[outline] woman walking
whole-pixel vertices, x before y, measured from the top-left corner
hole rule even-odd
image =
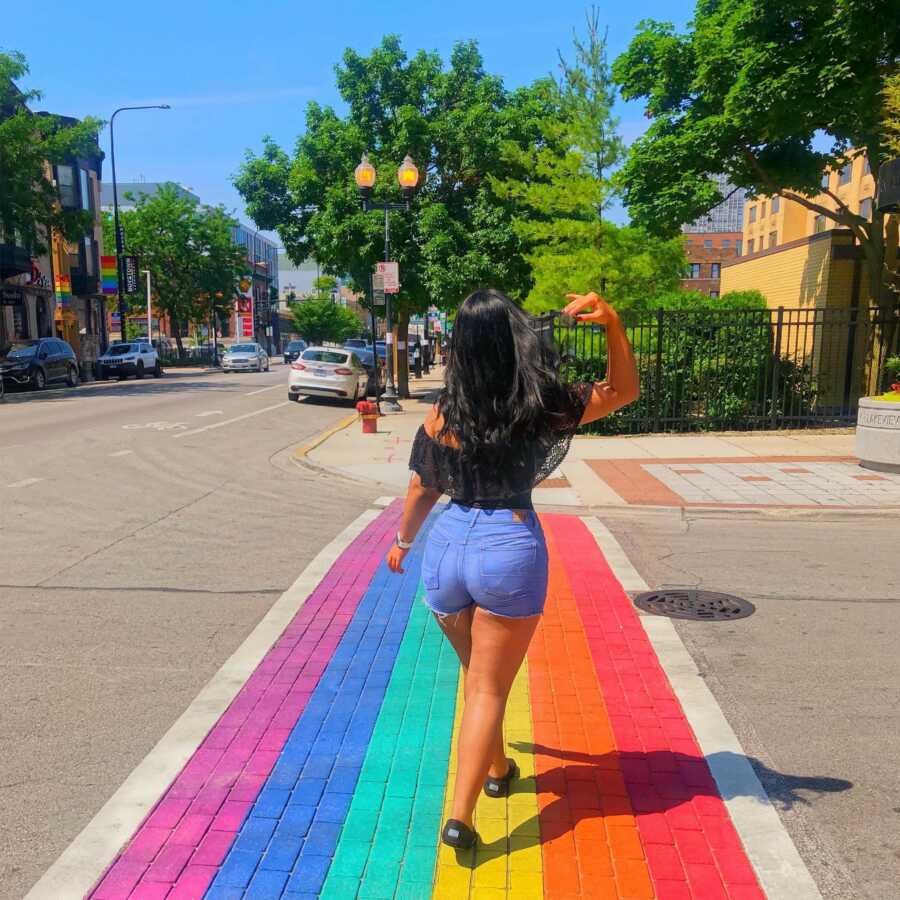
[[[403,560],[425,518],[443,493],[452,501],[433,526],[425,547],[422,572],[427,604],[458,655],[463,670],[465,704],[459,732],[457,768],[452,814],[442,829],[442,842],[457,848],[471,847],[477,840],[472,817],[480,790],[492,797],[505,797],[518,773],[514,762],[506,757],[502,725],[508,695],[544,607],[547,584],[547,551],[542,530],[532,506],[531,489],[556,469],[566,455],[577,427],[613,412],[638,397],[638,376],[632,351],[617,313],[596,294],[570,295],[564,313],[607,329],[608,372],[605,381],[567,386],[560,383],[555,352],[532,330],[527,315],[500,291],[479,289],[464,301],[455,320],[453,344],[443,390],[414,441],[410,460],[411,478],[399,532],[386,560],[392,572],[402,572]]]

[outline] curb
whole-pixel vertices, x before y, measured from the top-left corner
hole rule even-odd
[[[867,517],[900,518],[900,507],[848,507],[844,508],[832,507],[823,508],[761,507],[734,507],[722,508],[699,506],[668,506],[627,504],[611,505],[586,505],[586,508],[599,515],[622,515],[638,517],[642,514],[661,516],[670,515],[681,519],[718,518],[753,518],[761,520],[794,520],[837,521]]]
[[[356,479],[330,467],[314,462],[307,457],[310,452],[338,432],[348,427],[359,418],[359,413],[353,413],[340,420],[337,424],[319,434],[293,451],[291,458],[295,464],[312,471],[339,475],[356,483]]]

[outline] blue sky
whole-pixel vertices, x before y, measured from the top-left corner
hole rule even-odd
[[[257,150],[262,136],[268,133],[289,150],[302,129],[307,101],[340,105],[334,83],[333,66],[347,45],[366,53],[387,33],[398,32],[407,51],[438,50],[445,58],[456,40],[475,38],[481,47],[487,70],[500,75],[511,88],[549,73],[556,66],[557,48],[569,52],[573,27],[582,27],[587,4],[581,0],[454,0],[422,0],[408,4],[334,0],[324,3],[289,3],[282,0],[159,0],[138,5],[102,0],[74,6],[66,0],[42,0],[25,15],[4,17],[0,49],[23,51],[32,71],[25,86],[39,88],[45,96],[38,108],[78,117],[90,114],[106,119],[117,106],[169,101],[173,110],[123,113],[116,119],[117,173],[120,180],[175,181],[191,188],[206,203],[223,203],[245,218],[240,198],[230,181],[247,148]],[[669,0],[635,0],[601,7],[601,20],[608,26],[611,56],[624,49],[641,18],[655,18],[685,24],[694,4]],[[640,107],[621,103],[622,132],[628,140],[641,132],[644,121]],[[102,147],[109,152],[108,127],[101,136]],[[103,178],[110,179],[108,155]]]

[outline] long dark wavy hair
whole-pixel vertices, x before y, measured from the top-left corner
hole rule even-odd
[[[458,310],[453,329],[451,350],[445,375],[445,386],[436,402],[444,423],[439,436],[459,447],[462,463],[504,484],[512,484],[534,460],[534,443],[548,448],[559,439],[560,429],[568,426],[573,407],[572,396],[559,379],[559,359],[554,344],[537,334],[523,310],[498,289],[479,289],[467,297]]]

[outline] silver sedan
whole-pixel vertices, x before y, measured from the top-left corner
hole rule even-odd
[[[236,371],[250,371],[265,372],[269,371],[270,362],[267,352],[257,343],[241,343],[230,346],[222,358],[222,367],[225,372]]]

